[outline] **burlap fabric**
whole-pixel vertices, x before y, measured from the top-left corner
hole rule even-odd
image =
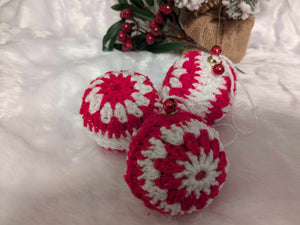
[[[219,20],[219,9],[212,7],[208,5],[204,13],[200,13],[200,11],[195,12],[191,12],[186,9],[183,9],[180,15],[180,20],[182,24],[183,28],[187,35],[191,37],[196,43],[202,46],[207,49],[211,49],[215,45],[220,45],[223,50],[223,54],[236,63],[240,62],[244,56],[245,56],[249,39],[255,20],[253,16],[245,20],[234,20],[227,17],[222,13]],[[189,51],[193,49],[188,49],[185,51]],[[211,0],[216,1],[218,0]]]

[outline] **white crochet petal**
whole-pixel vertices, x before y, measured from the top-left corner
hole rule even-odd
[[[176,78],[172,77],[171,79],[170,77],[170,85],[173,89],[174,88],[182,87],[182,83]]]
[[[108,101],[103,107],[100,112],[101,117],[101,121],[106,124],[108,124],[110,122],[113,115],[113,111],[112,110],[111,105]]]
[[[99,110],[100,105],[103,98],[103,94],[97,94],[97,92],[101,89],[99,88],[93,88],[91,92],[86,96],[85,101],[85,102],[89,102],[90,103],[89,108],[89,112],[90,114],[94,114],[95,112]]]
[[[127,130],[126,133],[127,137],[122,136],[119,138],[112,137],[112,138],[109,137],[107,131],[104,135],[100,132],[96,133],[92,132],[89,133],[98,144],[103,147],[108,149],[123,150],[128,150],[130,141],[131,141],[131,135]]]
[[[136,83],[134,86],[135,89],[140,90],[138,91],[142,94],[145,94],[152,91],[153,89],[151,86],[143,84],[144,83]]]
[[[135,103],[129,100],[125,100],[124,102],[126,107],[127,113],[130,114],[135,115],[137,117],[142,117],[143,115],[143,113],[138,107]]]
[[[91,83],[89,87],[92,88],[96,87],[95,86],[100,84],[103,83],[103,80],[97,79]]]
[[[115,106],[114,115],[121,123],[125,123],[129,121],[128,120],[126,110],[122,104],[118,103]]]
[[[150,100],[147,98],[142,94],[138,92],[134,92],[134,93],[130,95],[135,99],[137,105],[140,106],[148,106],[150,104]]]

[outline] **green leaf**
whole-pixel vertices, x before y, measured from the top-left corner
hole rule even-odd
[[[164,1],[165,0],[156,0],[158,5],[161,5]]]
[[[158,43],[146,48],[146,50],[151,52],[154,53],[160,53],[172,51],[179,50],[185,48],[185,44],[181,43],[177,43],[167,42],[163,41],[163,42]]]
[[[145,0],[146,2],[149,6],[153,6],[154,4],[154,0]]]
[[[126,9],[130,7],[130,5],[126,3],[119,3],[121,4],[116,4],[110,7],[112,8],[112,9],[116,11],[120,11],[124,9]]]
[[[139,8],[144,8],[144,4],[142,0],[130,0],[132,4],[138,7]]]
[[[107,43],[110,41],[110,42],[109,47],[112,41],[111,40],[115,39],[114,43],[116,41],[117,37],[118,34],[121,29],[121,27],[123,23],[123,21],[121,20],[117,22],[110,27],[107,32],[103,39],[103,50],[105,51],[111,49],[105,45],[109,44]]]
[[[150,48],[148,49],[153,48],[155,47],[155,46],[164,44],[170,42],[166,39],[161,40],[155,41],[155,43],[147,48],[147,49]]]
[[[166,17],[169,22],[170,20],[170,24],[171,22],[179,31],[184,32],[177,18],[179,17],[176,15],[174,15],[175,21],[173,19],[172,15],[167,15]]]
[[[133,16],[142,20],[150,21],[154,20],[155,16],[152,12],[145,8],[145,9],[138,11],[133,10]]]
[[[128,3],[127,0],[118,0],[118,2],[122,4],[123,3]]]
[[[110,51],[112,51],[115,44],[117,40],[118,32],[117,35],[113,36],[111,40],[110,41],[109,46],[107,50]]]
[[[117,43],[117,44],[114,45],[114,48],[120,51],[122,51],[122,44]]]
[[[117,5],[113,5],[111,8],[116,11],[121,11],[121,10],[129,8],[132,9],[133,15],[135,17],[144,20],[150,21],[154,19],[155,17],[155,16],[149,9],[145,8],[141,9],[133,5],[125,4],[115,4]]]
[[[132,41],[133,45],[136,49],[140,49],[146,46],[147,46],[146,38],[145,35],[141,34],[139,35],[138,35],[132,38]]]

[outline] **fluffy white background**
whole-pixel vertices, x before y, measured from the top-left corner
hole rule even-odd
[[[262,2],[251,38],[247,55],[239,66],[248,74],[239,76],[252,97],[258,116],[257,130],[251,135],[239,135],[237,140],[226,149],[231,165],[228,180],[217,199],[207,208],[198,213],[171,218],[149,210],[144,207],[142,202],[134,198],[123,179],[125,168],[125,155],[103,151],[85,132],[78,112],[82,95],[90,80],[108,70],[131,69],[150,76],[157,88],[170,65],[178,56],[173,54],[127,53],[113,52],[105,53],[101,51],[101,40],[107,29],[118,18],[118,14],[110,10],[114,0],[0,0],[0,225],[67,225],[71,224],[94,225],[187,224],[191,225],[202,224],[250,224],[282,225],[299,224],[300,200],[299,188],[300,182],[300,105],[300,25],[300,3],[296,0],[289,0]],[[235,110],[241,127],[248,123],[247,128],[253,125],[253,116],[242,107],[249,102],[244,92],[239,91]],[[222,137],[228,136],[230,129],[218,127]]]

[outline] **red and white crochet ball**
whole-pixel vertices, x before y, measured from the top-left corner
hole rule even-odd
[[[212,128],[207,126],[198,116],[191,113],[182,111],[171,115],[160,114],[148,117],[137,134],[133,137],[128,154],[127,165],[127,170],[124,177],[134,195],[143,201],[148,208],[157,210],[164,214],[178,215],[193,212],[201,209],[211,203],[214,198],[218,195],[219,191],[226,179],[228,166],[225,153],[219,140],[217,132]]]
[[[182,104],[178,103],[180,108],[191,111],[191,112],[200,116],[210,125],[214,124],[216,120],[220,120],[229,110],[233,100],[236,87],[236,73],[233,65],[225,56],[219,55],[225,70],[222,75],[215,75],[213,72],[213,68],[207,60],[210,54],[200,51],[192,51],[186,53],[171,66],[163,82],[162,93],[165,96],[177,96],[186,99],[187,108]]]
[[[88,128],[96,142],[103,147],[110,150],[117,150],[123,152],[127,151],[133,134],[140,128],[144,120],[150,115],[154,114],[157,109],[155,103],[157,102],[158,96],[157,92],[149,78],[141,74],[131,71],[110,71],[92,81],[86,90],[82,99],[82,103],[80,111],[82,115],[84,126]]]

